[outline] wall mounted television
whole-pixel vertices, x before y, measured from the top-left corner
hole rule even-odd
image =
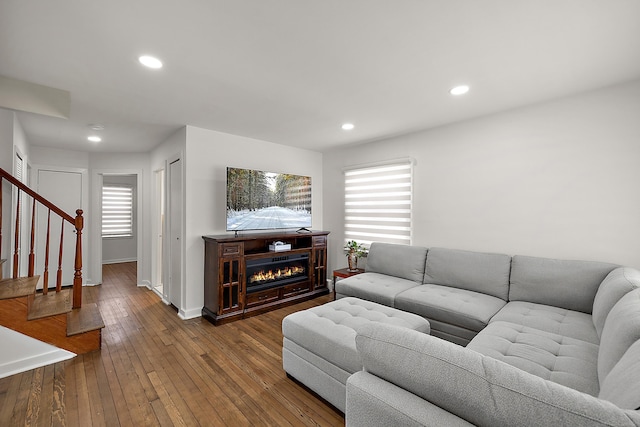
[[[292,229],[305,230],[312,225],[311,196],[311,177],[289,174],[268,172],[257,170],[227,167],[226,194],[226,231]]]

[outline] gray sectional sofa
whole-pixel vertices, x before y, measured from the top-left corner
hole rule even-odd
[[[336,299],[349,296],[371,301],[423,316],[431,323],[431,335],[386,325],[369,325],[357,331],[355,343],[365,368],[347,379],[346,420],[348,425],[485,425],[489,426],[536,425],[640,425],[640,273],[635,269],[597,262],[564,260],[374,243],[368,255],[366,272],[337,282],[335,287]]]

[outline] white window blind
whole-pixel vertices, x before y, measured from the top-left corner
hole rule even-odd
[[[132,224],[133,214],[133,192],[132,187],[122,186],[104,185],[102,191],[102,237],[131,237],[133,234]]]
[[[412,161],[404,160],[396,163],[350,169],[345,171],[345,240],[355,240],[367,247],[372,241],[402,244],[411,244],[412,216]]]
[[[14,177],[21,182],[24,182],[23,177],[23,160],[21,156],[17,153],[16,152],[15,166],[14,164],[15,170]]]

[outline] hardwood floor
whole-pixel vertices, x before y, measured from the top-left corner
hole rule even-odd
[[[136,263],[104,265],[103,285],[84,288],[83,303],[97,302],[105,323],[102,349],[70,360],[12,376],[0,380],[0,426],[156,426],[241,426],[246,425],[337,426],[344,425],[343,415],[304,387],[287,377],[282,368],[281,352],[282,348],[281,321],[287,314],[328,302],[330,297],[326,296],[257,316],[216,327],[201,318],[184,321],[151,290],[136,287]]]

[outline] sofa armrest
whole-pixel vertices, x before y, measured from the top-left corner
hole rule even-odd
[[[346,426],[351,427],[401,426],[406,427],[432,426],[437,427],[445,426],[450,427],[469,427],[473,425],[451,413],[395,385],[364,371],[359,371],[348,378],[346,385],[346,405],[345,418]]]
[[[611,403],[561,385],[540,378],[505,363],[441,339],[407,329],[384,325],[366,325],[359,329],[356,338],[357,348],[362,358],[365,371],[392,383],[473,424],[491,426],[525,425],[538,426],[576,425],[585,426],[640,426],[640,412],[623,410]]]

